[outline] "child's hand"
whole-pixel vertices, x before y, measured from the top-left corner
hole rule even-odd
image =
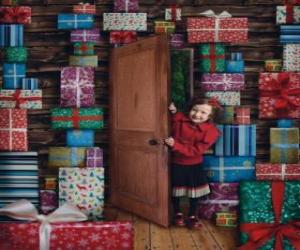
[[[164,140],[165,144],[171,147],[173,147],[175,143],[175,141],[173,137],[170,137]]]
[[[174,103],[172,102],[169,106],[168,108],[171,113],[174,114],[177,112],[177,109]]]

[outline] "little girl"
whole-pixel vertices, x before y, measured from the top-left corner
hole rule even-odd
[[[206,195],[210,192],[206,176],[201,166],[204,152],[214,144],[220,135],[219,131],[211,121],[211,119],[216,109],[220,107],[216,99],[197,99],[192,102],[187,115],[177,111],[177,109],[173,103],[170,104],[169,111],[173,114],[172,119],[172,137],[165,139],[165,144],[171,148],[172,152],[171,180],[172,182],[172,200],[174,212],[174,223],[178,226],[187,226],[192,229],[199,229],[201,225],[196,215],[197,205],[199,197]],[[185,222],[180,206],[180,197],[187,196],[189,197],[189,210],[187,224]]]

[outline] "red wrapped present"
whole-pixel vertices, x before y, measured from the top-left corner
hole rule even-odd
[[[96,14],[96,6],[94,5],[92,5],[88,3],[80,3],[78,4],[73,6],[73,13],[84,14]]]
[[[137,39],[137,33],[134,31],[111,31],[110,34],[110,44],[119,44],[117,45],[124,44],[128,44],[136,41]]]
[[[256,179],[259,180],[300,180],[300,164],[278,164],[266,163],[264,164],[256,164]]]
[[[0,151],[28,151],[27,130],[27,110],[23,109],[0,109]]]
[[[188,18],[187,24],[188,28],[188,39],[189,43],[201,43],[214,42],[237,43],[244,43],[248,41],[248,18],[231,18],[231,14],[227,12],[223,12],[219,15],[215,15],[213,11],[210,10],[203,13],[201,13],[207,17],[195,18]]]
[[[0,23],[22,24],[30,24],[31,22],[31,9],[30,7],[20,6],[18,7],[0,7]]]
[[[259,118],[271,119],[278,118],[300,118],[300,73],[280,72],[282,73],[260,73],[259,80],[259,89],[260,93],[259,104]]]
[[[238,124],[249,124],[251,123],[250,118],[250,107],[235,107],[235,123]]]

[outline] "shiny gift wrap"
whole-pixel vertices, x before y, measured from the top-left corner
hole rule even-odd
[[[300,164],[277,164],[265,163],[263,164],[256,164],[256,179],[259,180],[300,180]]]
[[[26,62],[27,60],[27,48],[23,47],[9,47],[5,49],[5,60],[8,62],[15,63],[19,63]]]
[[[224,72],[225,70],[225,45],[221,43],[207,43],[199,45],[199,53],[200,57],[199,66],[200,72],[209,73],[220,72]]]
[[[48,166],[51,168],[72,167],[85,167],[86,157],[86,148],[82,147],[49,147]]]
[[[31,8],[26,6],[18,6],[14,7],[0,7],[0,23],[17,24],[30,24],[31,22]]]
[[[232,73],[234,74],[224,73],[215,73],[209,74],[211,73],[206,73],[202,75],[201,80],[201,88],[206,91],[228,91],[226,90],[233,91],[238,91],[244,89],[245,82],[244,75],[245,74]]]

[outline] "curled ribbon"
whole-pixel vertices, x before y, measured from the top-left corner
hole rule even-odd
[[[75,222],[84,221],[88,219],[86,215],[79,210],[79,209],[72,205],[67,203],[60,207],[56,210],[50,214],[46,216],[47,215],[38,214],[37,210],[32,203],[24,199],[14,202],[0,209],[0,215],[8,216],[9,217],[20,220],[35,221],[40,222],[39,235],[39,250],[50,250],[50,237],[52,228],[50,223],[67,222]]]

